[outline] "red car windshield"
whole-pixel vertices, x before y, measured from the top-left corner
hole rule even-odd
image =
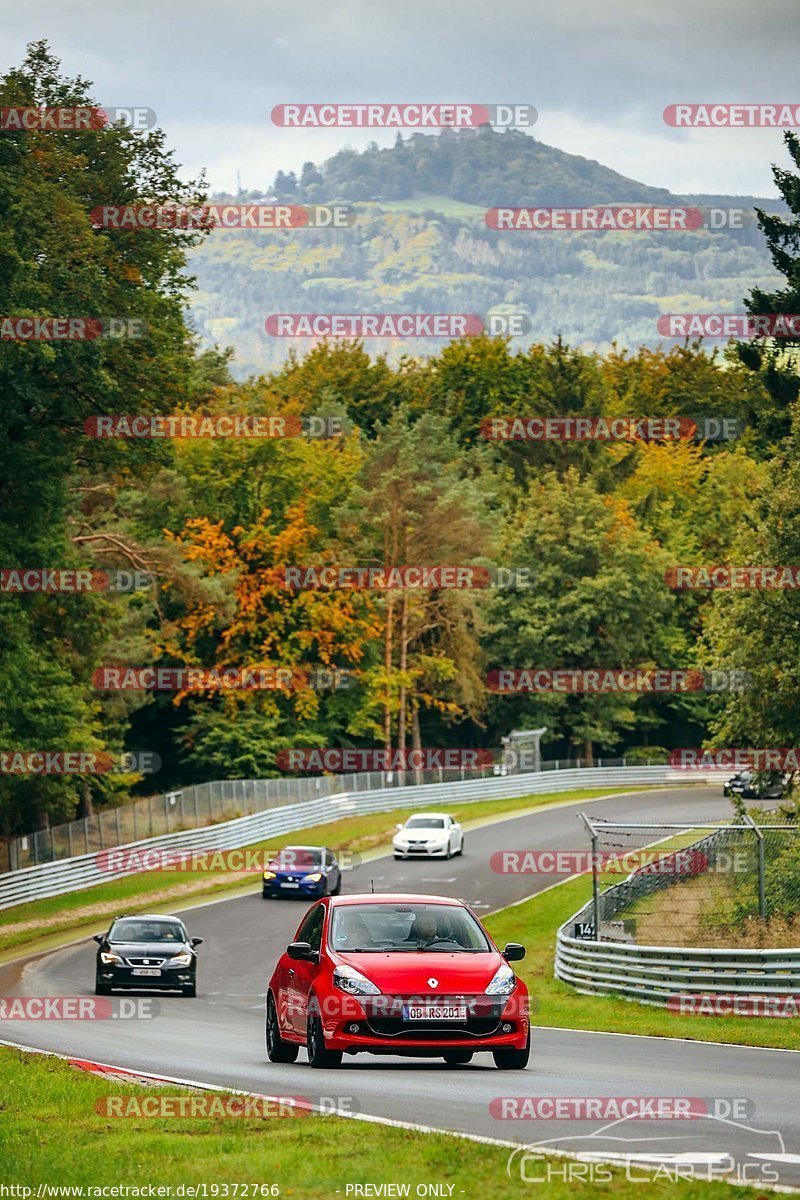
[[[412,903],[349,904],[334,908],[331,926],[330,945],[333,950],[345,953],[430,951],[447,952],[489,952],[491,947],[479,923],[466,909],[453,905]]]

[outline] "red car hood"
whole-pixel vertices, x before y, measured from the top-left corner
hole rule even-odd
[[[412,952],[335,954],[335,960],[355,968],[379,987],[384,995],[467,994],[482,994],[504,961],[498,952],[478,953],[424,951]]]

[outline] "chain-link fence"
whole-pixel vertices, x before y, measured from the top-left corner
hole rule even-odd
[[[593,899],[575,920],[571,936],[597,941],[619,942],[645,946],[771,948],[800,946],[800,827],[784,818],[761,812],[757,822],[748,814],[733,823],[687,827],[668,823],[654,824],[609,822],[582,815],[591,844]]]
[[[0,849],[0,873],[126,844],[145,838],[196,828],[277,807],[346,792],[361,792],[410,784],[427,784],[484,778],[509,773],[531,773],[535,768],[523,766],[510,768],[500,762],[474,770],[466,768],[371,772],[256,780],[214,781],[142,799],[98,812],[93,816],[46,828],[7,841]],[[561,770],[595,766],[602,767],[625,766],[625,758],[607,759],[562,759],[539,763],[540,770]],[[661,765],[665,759],[654,756],[651,764],[637,760],[637,765]]]

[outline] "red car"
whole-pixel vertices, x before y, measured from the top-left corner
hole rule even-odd
[[[393,894],[324,897],[309,909],[271,977],[266,998],[266,1044],[271,1062],[295,1062],[300,1047],[305,1045],[311,1067],[339,1067],[343,1054],[369,1053],[442,1058],[449,1064],[467,1064],[476,1051],[491,1051],[497,1068],[525,1069],[530,1054],[530,1026],[527,989],[508,965],[526,954],[523,946],[510,942],[501,954],[468,906],[456,899],[439,896]]]

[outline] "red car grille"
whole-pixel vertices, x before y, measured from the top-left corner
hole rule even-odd
[[[362,1001],[370,1030],[378,1036],[387,1037],[411,1036],[425,1040],[447,1039],[468,1036],[489,1036],[496,1031],[500,1023],[507,997],[424,996],[392,997],[383,997]],[[437,1005],[467,1005],[467,1020],[406,1020],[403,1014],[403,1006],[410,1002]]]

